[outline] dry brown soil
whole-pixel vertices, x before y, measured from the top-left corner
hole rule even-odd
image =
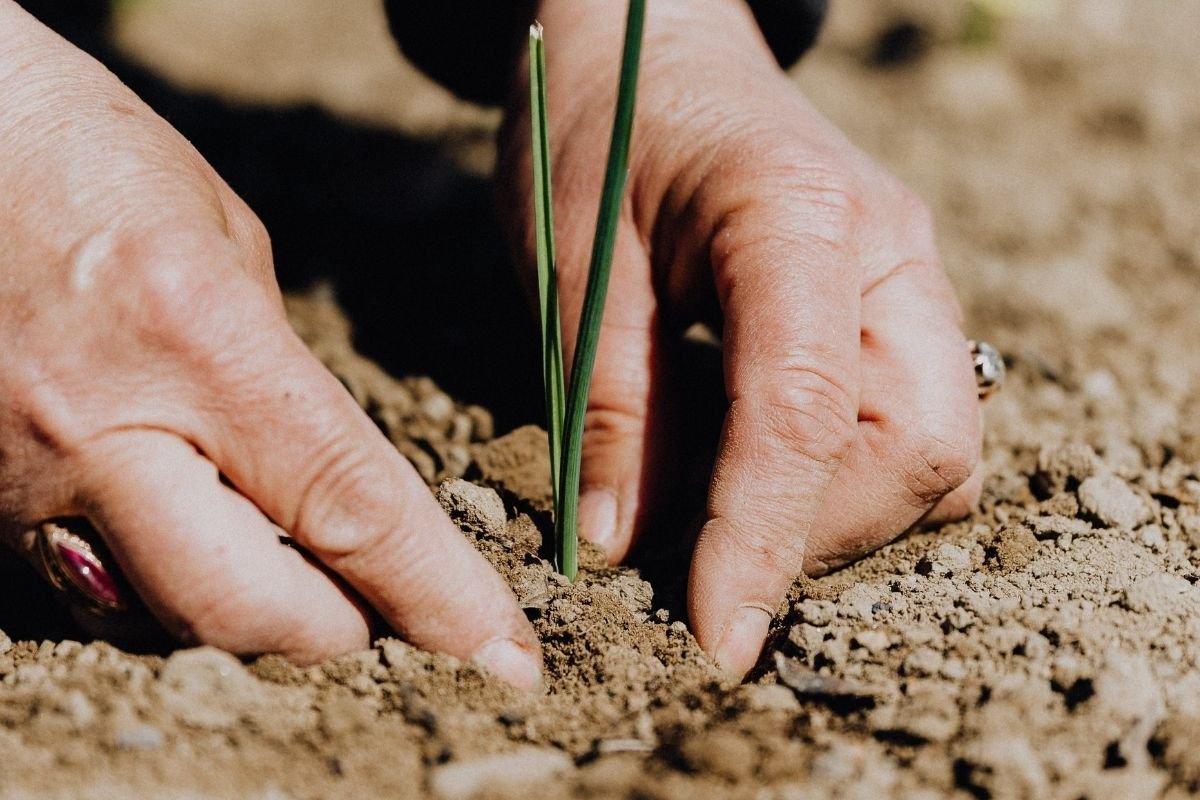
[[[395,379],[354,353],[348,326],[327,291],[295,296],[290,311],[303,335],[421,471],[468,536],[508,578],[545,644],[546,689],[540,697],[521,696],[468,665],[384,638],[371,650],[302,669],[270,656],[248,664],[210,648],[140,656],[57,632],[15,641],[0,633],[0,797],[359,797],[1132,798],[1184,798],[1200,793],[1200,351],[1195,345],[1194,309],[1200,297],[1200,106],[1196,94],[1200,2],[1111,0],[1012,3],[1032,10],[970,44],[960,3],[841,1],[821,46],[797,73],[798,82],[855,140],[929,199],[972,334],[993,341],[1011,361],[1010,383],[987,407],[986,488],[981,508],[961,523],[909,535],[836,575],[796,585],[759,669],[745,686],[723,682],[678,617],[677,582],[591,564],[574,586],[557,579],[538,552],[546,489],[541,433],[527,427],[495,440],[489,411],[451,398],[425,377]],[[438,119],[478,131],[495,121],[426,91],[408,119],[389,117],[397,89],[414,83],[384,46],[339,47],[378,21],[367,1],[347,3],[333,25],[319,0],[255,3],[131,3],[119,33],[126,48],[180,82],[249,101],[312,102],[359,120],[436,132]],[[247,67],[235,58],[237,47],[310,64],[308,72]],[[209,21],[224,9],[240,15],[240,40]],[[463,134],[465,163],[487,162],[473,135]],[[187,30],[187,47],[162,45]]]

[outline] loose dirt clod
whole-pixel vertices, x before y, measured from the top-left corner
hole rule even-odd
[[[1090,477],[1083,481],[1077,492],[1082,509],[1102,524],[1112,527],[1131,529],[1141,523],[1149,521],[1151,517],[1150,510],[1125,482],[1113,475],[1102,474]]]
[[[512,792],[536,793],[538,786],[561,776],[575,768],[572,760],[560,750],[545,748],[524,748],[516,751],[447,764],[435,768],[430,775],[429,786],[434,796],[446,800],[466,800],[484,793],[490,794]]]

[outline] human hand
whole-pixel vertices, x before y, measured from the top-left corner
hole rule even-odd
[[[659,0],[649,5],[629,182],[590,398],[584,445],[580,532],[620,560],[640,534],[646,508],[671,487],[671,455],[657,438],[683,385],[663,359],[685,324],[701,319],[723,325],[725,386],[729,404],[710,488],[706,520],[694,552],[689,583],[689,614],[698,641],[727,670],[740,676],[753,667],[777,605],[800,570],[820,574],[880,546],[919,521],[960,517],[977,501],[981,480],[974,474],[981,438],[976,387],[957,302],[939,264],[929,212],[915,196],[870,161],[814,110],[776,65],[742,0]],[[543,0],[539,14],[547,32],[548,87],[563,329],[570,364],[610,129],[623,19],[605,0]],[[522,93],[515,91],[502,165],[513,192],[508,208],[528,210],[528,143]]]
[[[444,515],[419,477],[289,329],[273,272],[269,243],[260,222],[186,142],[97,63],[53,35],[9,0],[0,0],[0,194],[0,342],[0,539],[31,555],[36,529],[43,520],[83,515],[95,525],[132,586],[166,628],[184,640],[213,644],[240,653],[276,652],[305,663],[370,644],[364,599],[414,644],[477,660],[521,687],[536,685],[540,674],[539,644],[506,585]],[[316,564],[277,540],[284,530],[316,557]]]

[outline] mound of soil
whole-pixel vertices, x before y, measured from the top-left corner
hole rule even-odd
[[[50,628],[0,639],[0,797],[398,797],[879,798],[1185,798],[1200,793],[1200,367],[1191,321],[1200,289],[1200,108],[1194,101],[1200,3],[1059,2],[1046,15],[981,22],[958,2],[841,2],[820,47],[796,78],[852,137],[930,200],[971,333],[995,343],[1011,362],[1008,386],[987,404],[987,481],[982,505],[968,520],[907,536],[843,571],[794,585],[756,671],[743,686],[727,682],[699,650],[679,614],[678,582],[603,564],[602,553],[586,548],[581,579],[570,585],[553,574],[541,545],[548,489],[543,433],[525,426],[496,438],[489,410],[452,398],[427,377],[396,378],[356,352],[349,325],[328,290],[294,295],[288,305],[298,331],[418,469],[467,536],[509,581],[543,641],[547,681],[542,695],[521,695],[468,664],[384,638],[372,649],[303,669],[271,656],[247,664],[210,648],[137,656],[102,642],[79,643]]]

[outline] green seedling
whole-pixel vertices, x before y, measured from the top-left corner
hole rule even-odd
[[[545,64],[545,46],[541,24],[531,26],[529,44],[534,207],[543,370],[555,518],[555,567],[571,581],[576,578],[578,541],[577,522],[583,429],[591,376],[594,367],[622,200],[626,182],[646,0],[630,0],[628,10],[614,121],[568,391],[565,387],[552,207]]]

